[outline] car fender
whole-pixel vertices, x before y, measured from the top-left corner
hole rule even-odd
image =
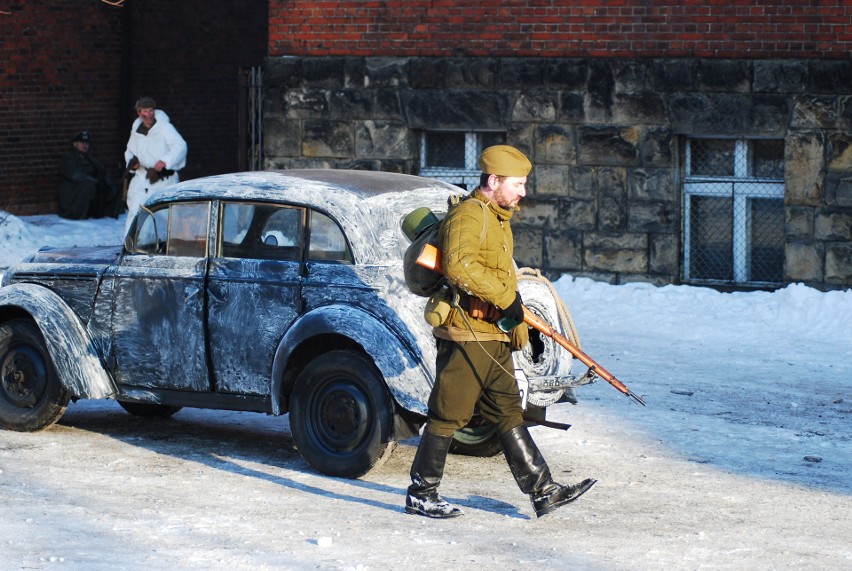
[[[95,350],[93,341],[77,316],[61,297],[49,289],[35,284],[18,283],[0,288],[0,310],[4,307],[17,307],[27,312],[33,318],[40,330],[61,382],[68,392],[76,398],[97,399],[114,396],[117,391],[112,379],[105,370]]]
[[[273,414],[281,414],[281,387],[288,360],[294,351],[300,344],[314,336],[325,334],[333,334],[347,337],[360,345],[372,359],[383,376],[394,400],[404,409],[424,415],[427,413],[427,402],[434,374],[426,368],[423,357],[416,345],[407,344],[386,325],[370,313],[360,308],[342,305],[329,305],[317,308],[299,317],[288,330],[278,347],[274,358],[271,393]]]

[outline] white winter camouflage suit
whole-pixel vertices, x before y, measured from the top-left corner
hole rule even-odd
[[[149,193],[159,189],[179,182],[178,171],[186,166],[187,144],[170,121],[169,117],[163,110],[155,109],[156,121],[147,134],[140,133],[138,129],[142,123],[140,117],[135,120],[132,126],[125,154],[125,164],[129,164],[134,156],[138,159],[141,167],[131,179],[128,186],[127,204],[128,208],[126,229],[127,231],[140,205],[144,203]],[[164,161],[166,169],[173,170],[174,174],[152,184],[146,176],[146,169],[154,167],[158,161]]]

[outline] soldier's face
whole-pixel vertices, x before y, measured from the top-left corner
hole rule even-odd
[[[498,205],[506,209],[514,209],[522,198],[526,195],[525,185],[528,177],[493,177],[497,180],[494,188],[493,199]]]
[[[155,110],[152,108],[144,108],[137,111],[139,117],[141,118],[142,122],[146,128],[150,128],[154,124],[155,116]]]

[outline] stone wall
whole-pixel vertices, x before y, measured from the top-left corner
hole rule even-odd
[[[680,282],[682,237],[679,151],[685,136],[761,137],[786,139],[786,279],[826,289],[852,286],[852,173],[852,95],[852,62],[837,60],[610,59],[578,58],[271,57],[266,60],[264,147],[266,168],[331,167],[418,173],[418,131],[423,130],[500,130],[534,162],[527,199],[516,221],[516,256],[522,264],[538,267],[551,277],[567,273],[611,282],[646,281],[659,284]]]

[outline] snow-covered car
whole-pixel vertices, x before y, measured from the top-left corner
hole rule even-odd
[[[112,398],[133,415],[168,417],[184,407],[250,411],[289,416],[292,437],[308,464],[324,474],[348,477],[362,476],[391,452],[396,441],[416,435],[425,421],[427,398],[434,379],[435,343],[422,315],[426,300],[407,291],[401,265],[407,242],[400,225],[406,213],[425,205],[439,214],[446,211],[448,197],[463,193],[458,187],[421,177],[377,172],[333,170],[294,170],[229,174],[186,181],[152,194],[137,215],[122,246],[44,250],[5,271],[0,289],[0,428],[23,431],[41,430],[58,420],[71,400]],[[516,366],[529,381],[527,415],[544,421],[546,407],[562,399],[574,400],[571,388],[584,381],[570,375],[571,357],[548,338],[531,331],[531,343],[516,358]],[[521,269],[521,288],[527,306],[571,338],[575,335],[551,284],[535,272]],[[495,429],[476,418],[455,437],[455,452],[491,456],[500,450]]]

